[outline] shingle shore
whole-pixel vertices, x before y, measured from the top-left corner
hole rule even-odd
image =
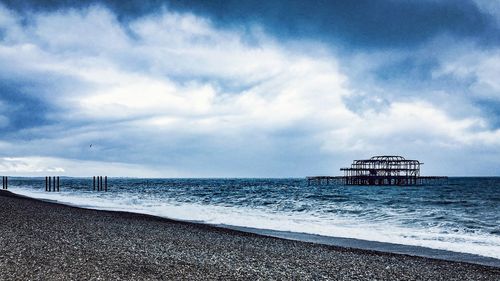
[[[0,190],[0,280],[205,280],[209,279],[278,280],[500,280],[500,268],[378,252],[321,245],[261,236],[199,224],[179,222],[161,218],[137,214],[82,209],[20,197]]]

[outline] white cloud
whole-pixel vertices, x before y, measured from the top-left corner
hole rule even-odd
[[[60,167],[56,167],[52,166],[48,163],[47,159],[36,157],[32,158],[0,158],[0,172],[7,173],[15,174],[20,173],[30,173],[55,172],[64,172],[64,169]]]
[[[355,84],[363,81],[353,81],[341,70],[336,56],[310,49],[307,53],[288,46],[258,31],[251,35],[236,29],[229,30],[217,28],[208,20],[191,14],[165,11],[157,15],[143,17],[128,23],[119,23],[111,11],[95,6],[82,11],[68,10],[33,15],[27,28],[20,26],[17,16],[0,6],[0,27],[8,29],[7,36],[0,46],[0,74],[4,77],[26,80],[47,75],[78,81],[78,85],[70,90],[60,88],[57,83],[46,83],[41,95],[58,109],[50,114],[55,124],[42,128],[32,128],[22,133],[38,135],[20,142],[5,144],[11,154],[48,156],[44,158],[28,157],[8,169],[15,172],[49,172],[53,169],[78,174],[77,165],[84,165],[89,172],[92,166],[103,168],[109,162],[121,163],[108,168],[133,174],[249,176],[298,176],[313,161],[299,163],[309,153],[323,158],[326,166],[345,159],[345,155],[367,156],[380,152],[415,153],[420,148],[432,146],[435,150],[478,145],[492,146],[496,154],[500,143],[498,130],[489,130],[481,116],[454,117],[440,106],[415,97],[389,101],[385,109],[374,111],[367,102],[365,112],[352,112],[345,104],[344,99],[353,95]],[[470,68],[466,63],[447,66],[442,72],[469,75],[472,70],[495,94],[500,88],[492,74],[498,72],[497,57],[490,57],[490,61],[483,61]],[[371,60],[361,55],[355,65]],[[89,143],[94,143],[96,153],[88,153]],[[162,171],[152,169],[153,164],[161,166]],[[252,43],[247,43],[246,36],[253,37]],[[86,160],[66,160],[62,158],[81,158]],[[301,151],[296,146],[315,151]],[[295,163],[297,168],[290,167],[288,163]],[[51,161],[58,164],[46,166]]]
[[[50,50],[52,49],[62,55],[67,52],[71,53],[83,49],[97,56],[104,50],[109,51],[117,50],[127,46],[129,39],[112,14],[106,9],[92,7],[85,10],[67,10],[63,13],[59,13],[39,14],[35,16],[32,30],[27,30],[30,34],[31,40],[44,44],[44,47]]]
[[[471,49],[467,48],[465,49],[454,51],[454,55],[443,58],[442,67],[433,74],[437,77],[444,75],[453,75],[459,79],[472,81],[469,86],[468,90],[473,94],[479,97],[493,100],[500,101],[500,81],[498,77],[500,74],[500,50],[495,49],[491,50]]]
[[[144,176],[149,177],[160,177],[165,171],[161,171],[156,167],[149,167],[145,165],[137,165],[115,162],[105,162],[89,161],[69,159],[65,159],[53,157],[6,157],[0,159],[0,172],[14,176],[18,175],[39,176],[59,175],[60,176],[89,176],[100,175],[105,171],[107,176],[113,176],[117,177],[121,176],[138,177]],[[173,170],[168,170],[167,172],[173,176],[183,176]]]

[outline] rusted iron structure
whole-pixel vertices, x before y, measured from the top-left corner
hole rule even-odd
[[[369,159],[363,160],[354,160],[350,168],[341,168],[340,170],[344,172],[344,184],[349,185],[416,185],[419,177],[420,177],[420,166],[424,163],[421,163],[417,160],[408,160],[400,156],[374,156]]]
[[[400,156],[374,156],[369,159],[361,160],[354,160],[350,167],[340,169],[345,175],[334,177],[329,176],[307,177],[308,184],[323,184],[338,183],[346,185],[396,185],[400,186],[430,184],[439,184],[446,181],[447,177],[422,177],[420,174],[420,167],[424,164],[417,160],[410,160]]]

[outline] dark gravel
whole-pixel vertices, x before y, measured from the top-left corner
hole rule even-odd
[[[203,225],[175,221],[144,215],[81,209],[20,197],[1,190],[0,198],[0,280],[173,280],[241,279],[248,280],[407,280],[500,280],[500,268],[401,255],[328,246],[261,236]]]

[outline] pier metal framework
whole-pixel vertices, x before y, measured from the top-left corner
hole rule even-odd
[[[354,160],[350,167],[340,169],[345,174],[342,176],[325,176],[307,177],[308,184],[338,183],[346,185],[397,185],[401,186],[427,184],[439,184],[447,180],[447,177],[422,177],[420,174],[421,162],[417,160],[410,160],[400,156],[374,156],[369,159],[361,160]]]
[[[350,168],[341,168],[340,170],[344,172],[344,184],[351,185],[413,185],[417,184],[420,177],[420,166],[423,164],[417,160],[408,160],[401,156],[374,156],[369,159],[363,160],[354,160]]]

